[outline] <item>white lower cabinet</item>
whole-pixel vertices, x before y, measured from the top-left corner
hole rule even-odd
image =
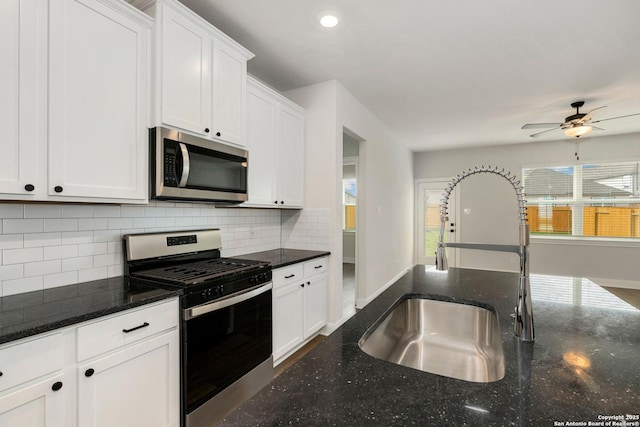
[[[317,334],[326,323],[326,303],[327,271],[328,256],[273,270],[274,299],[273,304],[273,356],[276,364],[303,345]]]
[[[99,426],[138,427],[176,427],[180,426],[179,405],[179,362],[178,299],[170,300],[141,307],[49,333],[0,346],[0,426],[41,427],[95,427]]]
[[[65,427],[69,425],[67,421],[66,401],[70,398],[70,394],[67,390],[73,381],[65,381],[64,375],[60,374],[39,380],[24,387],[20,387],[15,391],[0,397],[0,426],[39,427]]]
[[[107,426],[130,427],[148,426],[161,427],[176,426],[178,417],[177,406],[179,399],[176,367],[178,362],[178,330],[174,330],[135,345],[128,346],[123,349],[99,359],[80,365],[77,370],[78,386],[78,425],[90,427]]]

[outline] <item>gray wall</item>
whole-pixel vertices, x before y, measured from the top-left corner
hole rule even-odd
[[[568,165],[579,163],[618,161],[640,158],[640,134],[635,134],[586,138],[580,142],[580,162],[576,161],[574,156],[575,146],[566,140],[465,149],[414,153],[414,175],[416,179],[452,177],[461,171],[470,167],[485,165],[498,166],[521,176],[523,166]],[[640,254],[640,242],[595,242],[589,239],[574,241],[533,238],[531,246],[531,268],[534,273],[575,276],[630,281],[640,284],[640,270],[637,265]],[[458,233],[461,242],[517,243],[517,206],[515,194],[511,186],[502,178],[488,174],[472,176],[460,184],[460,215]],[[508,254],[479,252],[481,251],[461,251],[459,265],[464,267],[518,271],[518,258]],[[470,214],[464,214],[464,209],[470,209]]]

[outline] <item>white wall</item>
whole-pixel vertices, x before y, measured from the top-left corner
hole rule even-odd
[[[635,281],[640,283],[640,277],[635,260],[640,259],[640,244],[616,243],[599,244],[591,242],[566,242],[533,238],[531,246],[531,271],[537,273]],[[577,164],[574,155],[575,145],[561,140],[491,147],[414,153],[415,179],[446,177],[451,177],[463,170],[476,165],[496,165],[521,176],[523,166],[560,165]],[[459,184],[461,199],[460,210],[471,209],[470,215],[461,214],[458,230],[460,242],[517,243],[517,205],[514,191],[506,181],[494,175],[475,175]],[[580,163],[608,161],[621,161],[640,158],[640,134],[594,137],[582,139],[579,147]],[[460,265],[467,267],[518,271],[517,258],[509,254],[491,253],[461,250]],[[606,280],[597,282],[606,284]]]
[[[328,319],[330,324],[338,324],[342,316],[342,225],[342,185],[340,180],[343,157],[342,128],[346,128],[364,140],[359,155],[359,208],[361,212],[358,226],[359,246],[359,301],[367,301],[412,263],[413,183],[411,152],[400,145],[386,127],[336,81],[330,81],[286,92],[285,95],[307,110],[305,138],[305,206],[330,209],[331,243],[332,261],[330,267],[328,297]]]

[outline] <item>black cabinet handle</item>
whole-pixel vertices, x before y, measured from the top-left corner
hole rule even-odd
[[[311,284],[310,280],[309,282],[308,280],[307,285],[310,286]]]
[[[221,136],[221,133],[220,132],[216,132],[216,136],[219,137]]]
[[[1,370],[0,373],[0,377],[3,376],[3,372]]]
[[[91,377],[95,372],[95,370],[91,368],[90,368],[86,370],[84,374],[87,377]]]
[[[55,186],[54,189],[54,190],[56,193],[60,193],[63,192],[63,187],[59,186]]]
[[[209,128],[205,128],[204,131],[205,133],[209,133],[210,131],[210,129]]]
[[[26,184],[28,185],[25,185],[24,189],[29,192],[34,191],[35,187],[35,186],[31,184]]]
[[[123,329],[122,332],[125,333],[129,333],[136,330],[146,327],[148,327],[150,324],[148,322],[144,322],[143,324],[130,329]]]
[[[291,275],[284,276],[285,280],[286,279],[290,278],[295,277],[295,274],[291,274]]]
[[[314,269],[318,269],[324,267],[321,265],[317,265],[319,266],[315,266]]]
[[[61,389],[63,387],[63,383],[59,381],[53,384],[51,388],[52,388],[53,391],[57,391]]]
[[[299,285],[301,286],[300,287],[304,288],[305,284],[303,283]]]
[[[284,201],[280,201],[280,204],[284,204]]]
[[[278,204],[278,201],[274,201],[275,204]]]

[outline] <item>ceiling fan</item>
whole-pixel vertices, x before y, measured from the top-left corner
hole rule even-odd
[[[578,111],[584,105],[584,101],[576,101],[571,104],[571,107],[576,109],[576,113],[566,117],[563,123],[532,123],[523,125],[521,129],[528,129],[551,128],[537,133],[531,134],[530,137],[536,138],[545,133],[560,129],[564,130],[566,136],[578,138],[589,133],[593,130],[605,130],[592,125],[604,121],[639,115],[640,113],[591,121],[593,113],[598,110],[606,107],[604,106],[596,108],[585,114]]]

